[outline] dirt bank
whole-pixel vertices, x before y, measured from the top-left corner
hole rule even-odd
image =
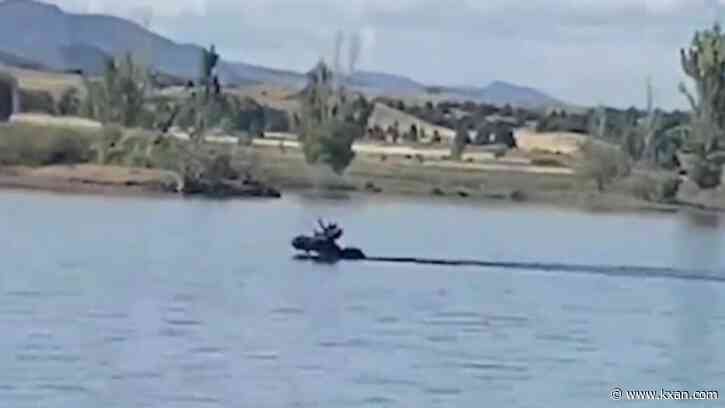
[[[25,189],[50,191],[62,193],[73,193],[115,195],[169,195],[162,188],[163,183],[171,182],[169,173],[163,171],[112,166],[82,165],[72,166],[52,166],[36,168],[22,167],[12,167],[0,169],[0,188]]]

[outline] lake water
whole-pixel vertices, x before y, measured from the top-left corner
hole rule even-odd
[[[617,407],[608,397],[612,387],[690,390],[715,389],[725,383],[725,284],[721,282],[535,271],[354,263],[325,266],[291,260],[290,236],[310,230],[319,215],[337,220],[345,227],[347,244],[362,247],[369,255],[646,266],[725,270],[725,225],[713,216],[609,215],[526,207],[476,207],[444,202],[358,199],[345,202],[310,201],[297,196],[276,201],[215,201],[72,196],[0,191],[0,407],[8,407],[502,407]],[[719,403],[691,402],[667,406],[714,406]]]

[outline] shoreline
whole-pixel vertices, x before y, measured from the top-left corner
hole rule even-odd
[[[615,193],[592,194],[580,191],[570,191],[565,194],[554,191],[528,191],[523,199],[515,199],[503,193],[482,193],[463,196],[452,194],[440,195],[426,194],[413,189],[385,190],[381,192],[371,192],[361,188],[332,188],[301,185],[293,176],[281,188],[283,194],[290,193],[306,199],[338,201],[361,197],[371,200],[419,200],[423,198],[452,205],[514,207],[538,206],[566,211],[571,210],[599,213],[630,213],[676,214],[685,211],[712,213],[725,212],[722,208],[709,208],[687,203],[665,204],[647,202],[633,197]],[[185,198],[180,194],[163,191],[160,187],[164,173],[153,170],[86,165],[54,166],[34,169],[24,168],[8,168],[0,170],[0,190],[47,192],[70,195],[91,195],[111,197]]]
[[[173,197],[174,194],[166,192],[161,189],[162,172],[149,171],[140,169],[122,168],[107,166],[77,165],[55,166],[32,168],[20,166],[0,169],[0,189],[6,190],[37,191],[64,194],[85,194],[111,196]]]

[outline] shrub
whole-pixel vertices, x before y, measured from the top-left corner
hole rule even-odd
[[[566,165],[560,160],[556,158],[548,157],[541,157],[537,158],[533,158],[530,163],[535,166],[550,167],[566,167]]]
[[[357,126],[334,119],[325,123],[306,127],[303,133],[303,149],[305,156],[307,162],[311,164],[318,163],[322,163],[329,166],[336,174],[342,174],[352,161],[355,156],[352,146],[355,139],[358,138],[362,130]]]
[[[55,102],[51,94],[46,91],[39,91],[20,89],[20,111],[23,112],[35,113],[56,114],[56,109]]]
[[[112,161],[113,157],[118,155],[119,151],[118,147],[123,135],[123,129],[118,125],[106,124],[101,131],[101,138],[95,144],[94,148],[96,152],[96,161],[100,164],[105,164]]]
[[[630,174],[631,170],[631,164],[629,159],[626,154],[616,147],[608,145],[602,142],[596,141],[590,139],[581,145],[581,152],[580,162],[577,167],[577,173],[585,179],[594,181],[599,192],[603,192],[605,188],[615,181]]]
[[[0,165],[14,165],[37,166],[59,164],[72,164],[88,162],[93,157],[91,146],[93,135],[76,130],[65,128],[58,128],[39,126],[14,124],[0,127]]]
[[[526,193],[521,190],[516,189],[518,190],[513,190],[509,195],[510,200],[517,202],[523,202],[527,200],[527,196]]]
[[[682,181],[676,175],[670,174],[639,174],[631,177],[629,187],[632,195],[642,200],[654,202],[670,202],[676,199]]]
[[[213,159],[207,169],[207,177],[213,180],[226,179],[234,179],[238,178],[238,172],[232,167],[231,162],[231,156],[227,154],[221,154]]]
[[[89,146],[87,142],[78,138],[75,134],[63,132],[51,140],[46,153],[42,157],[40,164],[43,165],[66,164],[70,164],[87,162],[91,158],[91,154]]]
[[[78,89],[72,86],[63,92],[57,106],[57,110],[58,114],[66,116],[79,116],[81,109],[81,100],[78,94]]]
[[[451,145],[450,152],[451,157],[455,160],[459,160],[461,159],[468,141],[468,134],[466,129],[462,125],[457,131]]]
[[[688,174],[689,178],[697,184],[700,188],[707,189],[717,188],[721,182],[722,167],[716,163],[705,159],[696,160]]]

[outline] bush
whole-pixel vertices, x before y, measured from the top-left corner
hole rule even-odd
[[[81,100],[78,94],[78,88],[72,87],[63,92],[60,99],[58,103],[57,110],[58,114],[66,116],[79,116],[81,109]]]
[[[580,162],[577,167],[577,173],[585,179],[594,181],[599,192],[603,192],[605,188],[615,181],[630,174],[631,170],[631,164],[629,159],[626,154],[616,147],[608,145],[599,141],[590,140],[581,145],[581,152]]]
[[[305,129],[302,136],[304,153],[307,162],[311,164],[318,163],[322,163],[328,165],[336,174],[342,174],[356,156],[352,148],[354,140],[358,138],[363,130],[354,125],[342,122],[338,120],[332,120],[327,123],[314,126],[310,126]]]
[[[550,167],[566,167],[566,165],[560,160],[556,158],[548,157],[541,157],[537,158],[533,158],[530,163],[535,166]]]
[[[722,167],[716,163],[704,159],[696,161],[688,174],[689,178],[697,184],[701,189],[710,189],[718,187],[721,183],[721,179]]]
[[[521,190],[516,189],[518,190],[513,190],[509,195],[510,200],[517,202],[522,202],[526,201],[528,197],[527,197],[526,193]]]
[[[468,135],[467,131],[464,127],[460,127],[457,131],[451,145],[450,153],[451,157],[455,160],[460,160],[463,154],[465,149],[468,142]]]
[[[38,91],[21,89],[19,93],[20,95],[20,112],[36,113],[55,114],[56,110],[55,102],[51,94],[46,91]]]
[[[105,125],[102,130],[100,140],[96,142],[95,146],[96,154],[96,161],[100,164],[105,164],[111,162],[115,156],[119,156],[119,149],[117,148],[123,136],[123,129],[118,125]]]
[[[93,135],[76,130],[65,128],[58,128],[39,126],[14,124],[0,127],[0,165],[14,165],[37,166],[59,164],[72,164],[89,162],[93,156],[91,146]]]
[[[40,165],[67,164],[81,163],[89,161],[92,155],[87,141],[82,140],[72,133],[61,133],[50,142],[47,152],[41,160]]]
[[[232,167],[231,163],[231,159],[230,155],[226,154],[221,154],[213,159],[207,169],[207,177],[213,180],[228,179],[238,179],[238,172]]]
[[[670,202],[676,199],[682,181],[676,175],[668,174],[641,174],[632,177],[631,182],[631,193],[636,197],[645,201],[660,202]]]
[[[143,130],[124,130],[116,125],[105,125],[102,140],[96,143],[98,154],[97,160],[101,164],[109,164],[125,166],[163,169],[174,171],[178,170],[181,152],[178,147],[182,142],[170,137],[161,137],[151,132]]]

